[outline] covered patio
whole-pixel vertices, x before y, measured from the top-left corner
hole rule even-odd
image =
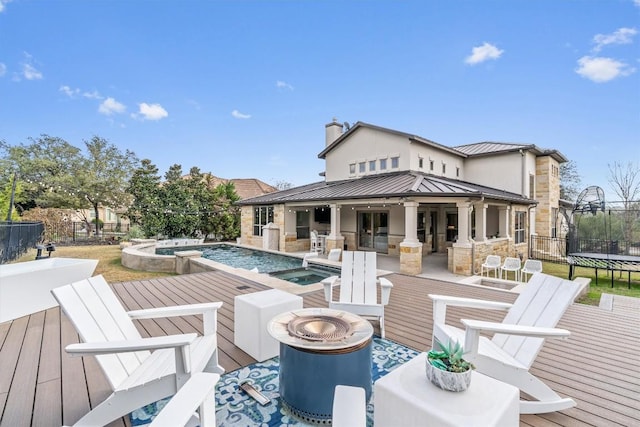
[[[575,304],[568,309],[558,326],[573,332],[568,340],[547,340],[531,371],[560,394],[575,399],[577,407],[564,411],[540,415],[524,415],[520,417],[520,426],[582,425],[613,426],[640,425],[640,335],[640,312],[627,310],[606,310],[598,307]],[[0,324],[0,426],[52,426],[69,425],[106,397],[109,388],[93,357],[71,358],[64,351],[65,346],[79,340],[72,325],[56,307]],[[225,272],[216,271],[149,280],[111,284],[119,298],[128,309],[134,309],[222,300],[224,304],[219,314],[218,344],[221,365],[229,372],[256,361],[233,344],[234,328],[234,296],[264,290],[265,286]],[[387,276],[395,284],[386,313],[386,330],[387,338],[419,351],[426,351],[431,346],[432,308],[428,293],[435,293],[511,302],[517,295],[495,289],[398,274]],[[189,317],[140,321],[138,325],[143,337],[192,332],[202,324]],[[465,317],[500,321],[502,314],[498,312],[484,312],[474,309],[451,309],[446,317],[449,322],[460,325],[459,319]],[[327,307],[322,290],[302,295],[305,307]],[[129,426],[128,418],[111,423],[115,426]]]

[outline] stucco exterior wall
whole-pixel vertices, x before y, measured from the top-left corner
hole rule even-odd
[[[409,157],[410,170],[432,174],[438,176],[443,176],[448,178],[464,180],[464,159],[460,156],[419,143],[415,142],[411,142],[410,147],[410,159]],[[433,170],[430,169],[430,161],[433,161]],[[420,160],[422,157],[422,167],[420,167]],[[443,174],[443,163],[446,166]],[[459,175],[456,174],[459,170]]]
[[[518,152],[492,156],[466,159],[464,166],[465,181],[471,182],[514,193],[521,194],[522,188],[522,181],[521,156]]]

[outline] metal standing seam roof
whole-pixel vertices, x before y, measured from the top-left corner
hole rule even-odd
[[[475,184],[432,175],[415,172],[396,172],[392,173],[363,177],[355,179],[332,182],[319,182],[239,201],[237,205],[253,205],[295,202],[326,202],[334,200],[349,200],[371,198],[411,197],[449,197],[456,198],[465,197],[478,198],[485,197],[491,199],[526,204],[536,203],[521,195]]]

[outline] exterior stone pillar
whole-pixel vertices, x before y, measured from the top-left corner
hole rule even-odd
[[[202,256],[202,252],[195,250],[190,250],[186,251],[175,251],[176,263],[176,274],[190,274],[190,258],[199,258]]]
[[[416,275],[422,273],[422,244],[419,242],[403,242],[400,243],[400,272],[411,275]]]
[[[502,206],[498,208],[499,214],[499,237],[509,237],[509,228],[510,206]]]

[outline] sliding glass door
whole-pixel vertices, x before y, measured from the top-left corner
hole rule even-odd
[[[367,211],[358,213],[358,249],[365,250],[374,250],[377,252],[388,253],[388,212]]]

